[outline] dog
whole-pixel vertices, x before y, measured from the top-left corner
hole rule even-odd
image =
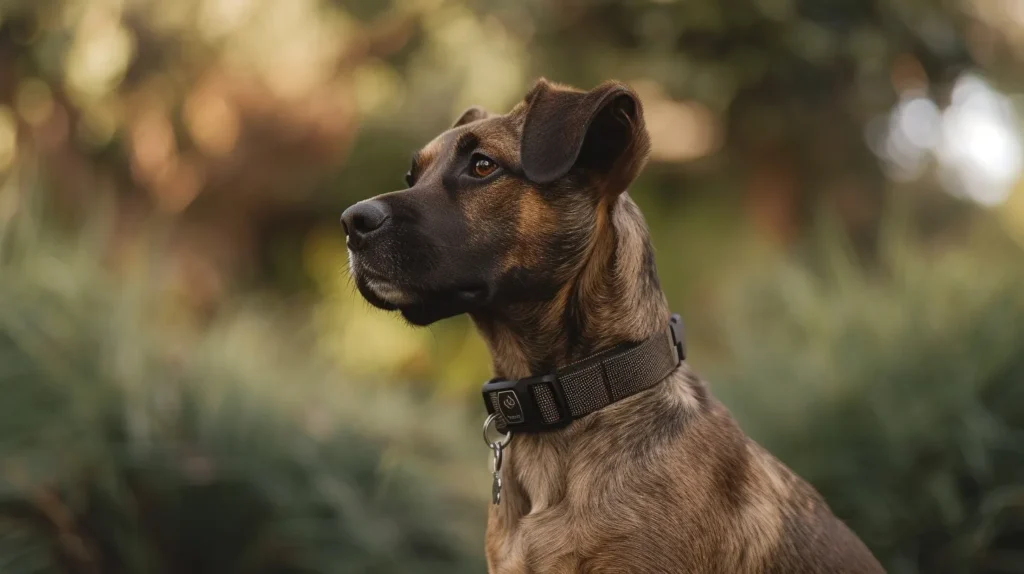
[[[646,163],[650,146],[640,99],[629,86],[612,80],[585,92],[541,78],[509,113],[499,116],[476,106],[465,111],[452,126],[415,154],[403,189],[357,203],[342,213],[351,271],[360,294],[374,307],[398,311],[411,324],[421,326],[458,314],[468,313],[489,348],[496,377],[513,381],[559,370],[606,350],[637,345],[663,333],[670,312],[657,275],[654,254],[645,222],[626,190]],[[707,384],[682,361],[656,384],[547,432],[516,433],[504,456],[500,502],[489,510],[485,551],[490,573],[527,573],[879,573],[885,571],[864,544],[831,511],[819,493],[744,434],[726,408],[710,394]]]

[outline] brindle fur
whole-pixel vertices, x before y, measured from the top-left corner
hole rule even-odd
[[[351,253],[352,269],[361,293],[378,307],[400,310],[411,323],[424,324],[461,312],[469,313],[490,348],[495,375],[514,379],[544,373],[620,343],[641,341],[662,331],[670,312],[658,282],[652,246],[641,213],[625,191],[645,163],[649,145],[640,101],[627,86],[610,81],[587,93],[541,80],[509,114],[495,115],[474,107],[415,156],[410,189],[378,197],[391,216],[387,225],[367,236],[374,240]],[[744,434],[724,406],[711,395],[706,384],[684,363],[660,385],[621,401],[554,432],[517,435],[506,452],[502,503],[490,508],[486,547],[488,569],[495,574],[595,572],[786,573],[875,573],[884,571],[861,541],[836,518],[816,491]],[[501,165],[498,175],[477,181],[465,175],[474,153],[483,153]]]

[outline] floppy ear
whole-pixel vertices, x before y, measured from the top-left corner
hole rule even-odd
[[[603,188],[609,192],[619,193],[625,190],[642,168],[649,153],[650,141],[644,122],[641,103],[633,90],[620,82],[605,82],[589,92],[581,92],[556,86],[541,78],[526,96],[527,109],[521,142],[521,161],[526,178],[538,183],[550,183],[566,175],[575,167],[603,176]]]
[[[453,125],[450,127],[454,128],[479,120],[491,117],[491,113],[479,106],[472,106],[463,112]]]

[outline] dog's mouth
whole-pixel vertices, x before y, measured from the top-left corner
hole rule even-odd
[[[414,292],[394,281],[389,280],[379,275],[365,272],[352,273],[358,290],[365,300],[375,307],[387,311],[397,310],[404,306],[414,305],[418,298]]]
[[[480,308],[489,302],[491,297],[491,290],[485,282],[475,282],[439,287],[413,287],[391,279],[385,275],[354,265],[351,272],[356,282],[357,289],[367,302],[377,308],[388,311],[399,311],[407,321],[415,325],[421,326]]]
[[[365,289],[363,292],[364,297],[372,304],[379,308],[386,310],[393,310],[398,309],[400,305],[411,303],[411,297],[405,290],[392,283],[376,279],[368,278],[365,282]]]
[[[432,291],[424,294],[412,304],[398,306],[398,309],[405,319],[413,325],[424,326],[446,318],[479,309],[489,301],[489,290],[486,285],[476,285],[455,287],[448,289]]]

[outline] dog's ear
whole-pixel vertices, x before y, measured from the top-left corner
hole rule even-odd
[[[574,168],[584,169],[603,177],[603,188],[609,192],[620,193],[629,185],[643,167],[649,153],[650,141],[644,122],[641,103],[635,92],[623,83],[611,81],[603,83],[587,93],[557,86],[541,78],[525,97],[527,108],[521,142],[521,163],[527,178],[538,183],[550,183],[566,175]]]
[[[451,127],[451,128],[455,128],[478,120],[485,119],[492,116],[491,113],[479,106],[472,106],[463,112]]]

